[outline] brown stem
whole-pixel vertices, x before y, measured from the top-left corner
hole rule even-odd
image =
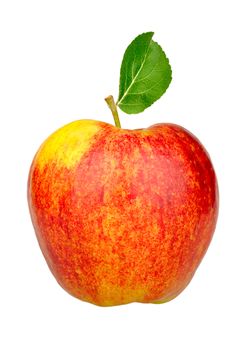
[[[115,103],[114,99],[112,95],[109,95],[109,96],[105,98],[105,100],[109,107],[112,113],[114,119],[115,125],[116,127],[121,128],[121,126],[118,113],[117,107]]]

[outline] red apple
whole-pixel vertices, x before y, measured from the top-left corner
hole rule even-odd
[[[103,122],[88,120],[80,120],[64,126],[49,137],[38,150],[31,167],[28,186],[28,200],[33,223],[40,246],[49,267],[60,285],[71,294],[79,299],[103,306],[118,305],[132,302],[155,303],[168,301],[176,297],[190,282],[208,247],[216,225],[218,206],[218,191],[215,173],[209,157],[203,146],[192,134],[182,127],[171,124],[158,124],[145,129],[127,130],[118,128]]]

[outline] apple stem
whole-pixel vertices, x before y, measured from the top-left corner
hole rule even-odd
[[[112,95],[109,95],[109,96],[105,98],[105,100],[112,113],[114,119],[115,125],[116,127],[121,128],[121,126],[118,113],[117,107],[115,103],[114,99]]]

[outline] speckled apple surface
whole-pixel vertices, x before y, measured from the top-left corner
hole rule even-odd
[[[61,286],[72,295],[82,300],[103,306],[109,306],[137,302],[166,302],[177,296],[188,284],[207,250],[215,228],[218,210],[218,189],[215,173],[209,157],[203,146],[191,133],[179,126],[171,124],[158,124],[146,129],[134,130],[120,129],[106,123],[90,120],[80,120],[64,126],[49,137],[42,145],[35,156],[30,170],[28,186],[28,199],[32,220],[41,249],[50,269]]]

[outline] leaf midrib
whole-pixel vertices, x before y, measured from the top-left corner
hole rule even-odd
[[[118,102],[117,105],[122,104],[122,100],[126,97],[129,91],[134,83],[134,82],[141,71],[145,63],[148,53],[149,49],[152,39],[152,37],[150,41],[151,42],[149,42],[147,50],[142,63],[137,73],[132,80],[131,83],[122,97]]]

